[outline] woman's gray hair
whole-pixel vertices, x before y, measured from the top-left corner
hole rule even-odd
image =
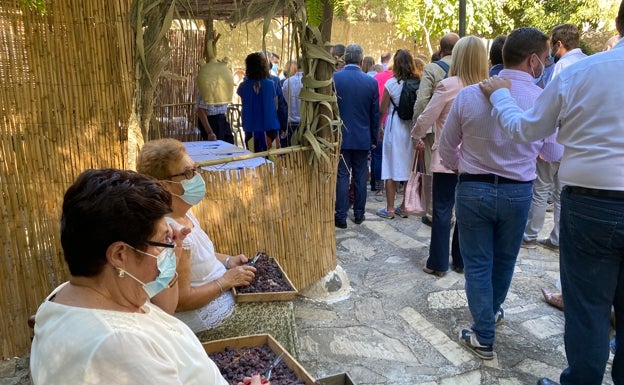
[[[361,46],[356,44],[351,44],[346,47],[345,52],[343,59],[346,64],[355,64],[360,65],[363,59],[363,50]]]

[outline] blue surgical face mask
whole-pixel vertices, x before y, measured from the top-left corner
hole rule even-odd
[[[545,71],[545,67],[544,63],[540,60],[538,56],[536,55],[537,58],[541,65],[541,71],[539,76],[535,78],[535,74],[533,68],[531,68],[533,77],[534,78],[533,80],[534,84],[539,84],[541,81],[543,77]]]
[[[171,194],[179,197],[188,204],[193,206],[198,204],[203,199],[206,194],[206,187],[205,182],[201,175],[197,173],[191,179],[187,179],[177,182],[171,181],[174,183],[179,183],[183,186],[184,191],[183,195]]]
[[[272,71],[277,74],[279,70],[279,67],[277,63],[273,63],[272,66]]]
[[[548,61],[553,64],[557,61],[556,60],[555,57],[551,54],[549,52]]]
[[[144,290],[150,299],[152,298],[163,290],[169,287],[170,282],[174,279],[176,272],[176,257],[174,252],[174,248],[164,248],[157,256],[137,249],[127,245],[132,249],[140,253],[147,255],[156,259],[159,273],[155,280],[145,283],[140,280],[125,270],[118,268],[119,271],[127,275],[142,285]]]

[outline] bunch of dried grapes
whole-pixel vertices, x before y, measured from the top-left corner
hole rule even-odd
[[[236,288],[237,292],[245,294],[254,293],[281,292],[294,290],[288,282],[276,262],[272,260],[265,254],[261,254],[253,266],[257,269],[254,280],[248,286]]]
[[[215,363],[229,384],[234,385],[243,381],[244,377],[249,377],[255,372],[259,372],[269,367],[278,356],[265,344],[260,346],[237,348],[226,347],[224,351],[212,353],[209,356]],[[283,360],[272,370],[272,374],[270,379],[271,385],[306,385],[303,381],[298,379],[295,374],[287,365]]]

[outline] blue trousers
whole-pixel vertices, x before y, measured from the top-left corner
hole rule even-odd
[[[335,220],[341,221],[345,221],[347,217],[349,206],[349,193],[350,179],[353,178],[355,193],[355,199],[353,207],[355,217],[364,215],[367,195],[367,190],[366,186],[368,171],[368,150],[341,150],[341,156],[338,163],[336,189]]]
[[[611,306],[615,308],[616,324],[616,346],[624,346],[624,328],[624,200],[602,198],[573,194],[565,187],[561,193],[560,268],[563,295],[565,303],[565,332],[564,337],[568,366],[560,376],[561,385],[601,385],[609,353],[609,335]],[[617,349],[612,368],[612,377],[615,385],[624,384],[624,349]]]
[[[473,318],[472,329],[475,333],[479,342],[483,344],[493,344],[495,339],[495,314],[505,299],[510,285],[527,218],[532,196],[532,183],[493,183],[466,181],[460,181],[457,187],[456,198],[456,215],[459,228],[459,241],[465,269],[465,287],[469,309]]]
[[[379,140],[377,145],[375,149],[371,150],[371,174],[370,181],[371,191],[377,191],[376,182],[381,180],[381,174],[382,152],[383,144],[381,140]]]
[[[455,205],[455,194],[458,176],[456,174],[440,173],[433,173],[433,183],[432,187],[433,205],[433,216],[436,220],[432,222],[431,239],[429,253],[429,257],[426,264],[427,268],[438,271],[447,271],[449,267],[449,241],[451,229],[452,212]],[[451,252],[454,267],[463,269],[464,265],[460,251],[459,242],[458,226],[456,222],[453,234]]]

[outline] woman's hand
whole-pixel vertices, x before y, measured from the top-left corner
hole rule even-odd
[[[188,227],[182,226],[181,227],[170,225],[172,230],[172,234],[171,238],[176,245],[175,252],[178,264],[180,263],[180,259],[182,255],[184,240],[189,233],[190,233],[192,229]],[[191,256],[188,252],[186,256]]]
[[[421,139],[415,140],[417,139],[412,138],[412,140],[413,148],[418,151],[423,151],[425,147],[425,144],[423,140]]]
[[[251,376],[253,377],[245,377],[243,381],[244,382],[238,382],[238,385],[270,385],[270,382],[264,382],[259,374],[255,374]]]
[[[184,226],[177,226],[170,224],[170,227],[172,231],[171,239],[173,240],[176,245],[176,247],[181,247],[183,246],[183,242],[186,237],[192,230],[191,228]]]
[[[240,254],[235,256],[231,256],[231,257],[227,266],[225,267],[230,269],[239,266],[244,266],[249,260],[244,254]]]
[[[256,268],[252,266],[242,265],[244,266],[239,266],[226,270],[225,274],[220,278],[224,287],[228,289],[234,287],[243,286],[247,286],[251,283],[255,276]]]

